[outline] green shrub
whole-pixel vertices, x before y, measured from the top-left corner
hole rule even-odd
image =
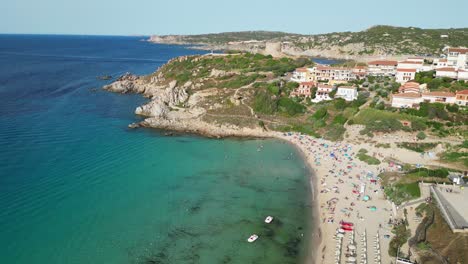
[[[411,123],[411,128],[415,131],[422,131],[427,129],[427,125],[421,120],[416,120]]]
[[[326,119],[326,118],[328,115],[327,109],[324,107],[320,108],[312,115],[313,120],[314,119],[317,120]]]
[[[335,117],[332,122],[332,124],[337,124],[344,125],[346,123],[347,119],[347,118],[340,114],[336,116]]]
[[[279,99],[278,104],[278,110],[290,116],[295,116],[295,115],[304,113],[306,108],[303,105],[296,102],[291,99],[286,97],[283,97]]]
[[[449,173],[448,169],[443,168],[433,169],[435,170],[424,168],[418,168],[408,171],[407,175],[413,175],[419,177],[429,177],[446,178],[449,174]]]
[[[426,134],[424,132],[420,132],[415,136],[420,140],[422,140],[426,138]]]
[[[436,147],[438,143],[419,143],[407,142],[403,142],[401,143],[397,143],[397,146],[400,147],[408,149],[420,153],[425,152]]]
[[[254,105],[253,107],[255,112],[266,114],[274,114],[277,110],[277,101],[271,94],[264,90],[257,90],[254,99]]]

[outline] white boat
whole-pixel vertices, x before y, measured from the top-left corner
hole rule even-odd
[[[250,243],[251,243],[257,240],[258,239],[258,235],[254,234],[250,236],[247,241]]]
[[[265,220],[265,223],[269,223],[268,224],[272,222],[273,221],[273,217],[271,216],[267,216]]]

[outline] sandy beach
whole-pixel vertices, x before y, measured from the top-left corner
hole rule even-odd
[[[359,160],[356,155],[361,148],[367,149],[370,155],[374,155],[382,161],[386,158],[396,158],[414,164],[418,163],[428,164],[434,161],[430,158],[410,153],[403,149],[381,149],[365,143],[357,144],[352,144],[341,142],[333,142],[295,133],[277,133],[275,137],[288,141],[299,149],[313,172],[315,179],[311,179],[313,193],[312,195],[313,203],[317,208],[314,213],[313,225],[317,226],[312,229],[311,240],[312,248],[310,249],[308,263],[390,263],[388,248],[392,235],[389,223],[397,219],[398,212],[385,197],[378,176],[381,172],[398,170],[396,166],[391,163],[383,162],[379,165],[370,165]]]

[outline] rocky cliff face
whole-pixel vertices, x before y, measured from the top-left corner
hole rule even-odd
[[[168,84],[163,83],[164,79],[161,75],[157,75],[149,80],[127,73],[119,78],[118,80],[111,84],[103,87],[106,90],[119,93],[139,93],[151,99],[147,104],[137,107],[135,111],[136,114],[151,117],[166,118],[172,107],[176,107],[188,100],[189,96],[186,90],[186,88],[177,86],[177,81],[173,81]]]

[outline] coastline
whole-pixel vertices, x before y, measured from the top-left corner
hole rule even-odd
[[[262,129],[244,128],[240,129],[231,127],[221,126],[217,126],[198,120],[198,122],[189,122],[195,126],[191,127],[186,123],[177,122],[159,123],[156,125],[153,120],[146,120],[141,122],[136,126],[130,126],[133,128],[141,127],[183,134],[192,134],[209,138],[236,138],[244,140],[253,139],[265,139],[269,138],[278,140],[290,145],[295,148],[303,160],[309,183],[310,193],[309,197],[311,206],[311,213],[307,218],[307,223],[310,227],[306,237],[303,258],[299,260],[306,264],[321,264],[319,250],[324,242],[322,237],[323,229],[320,220],[321,210],[319,205],[320,201],[318,184],[320,175],[318,170],[314,168],[312,160],[308,158],[306,150],[301,145],[287,137],[283,133],[274,131],[266,131]]]

